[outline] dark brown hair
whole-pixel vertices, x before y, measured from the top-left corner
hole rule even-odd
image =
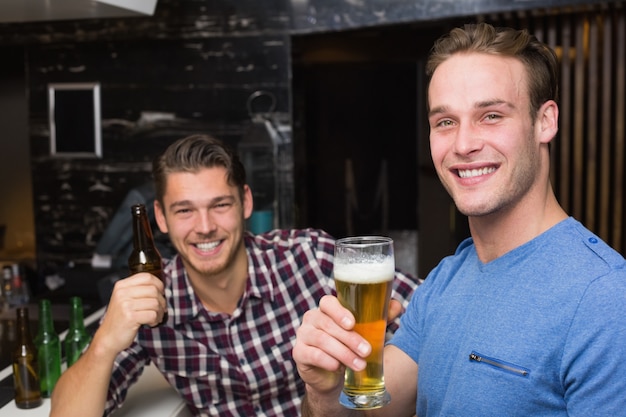
[[[222,167],[226,169],[228,183],[239,189],[240,196],[243,200],[243,190],[246,183],[246,176],[245,169],[236,152],[219,140],[207,135],[198,134],[179,139],[168,147],[163,154],[154,160],[152,171],[157,201],[162,204],[168,175],[177,172],[188,172],[195,173],[205,168]]]

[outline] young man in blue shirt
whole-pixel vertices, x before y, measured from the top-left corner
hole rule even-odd
[[[436,43],[426,66],[429,77],[428,99],[431,155],[440,179],[462,213],[468,216],[471,237],[460,244],[455,254],[442,260],[415,293],[398,331],[385,350],[384,379],[392,400],[388,406],[358,415],[407,416],[625,416],[626,408],[626,260],[569,215],[559,206],[550,183],[549,146],[558,131],[557,60],[553,51],[526,32],[480,24],[455,29]],[[303,403],[303,416],[346,416],[354,414],[338,404],[345,366],[360,371],[371,348],[353,329],[354,317],[329,295],[303,317],[293,355],[308,392]]]

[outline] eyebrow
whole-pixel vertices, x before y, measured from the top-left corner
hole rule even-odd
[[[209,200],[209,205],[213,205],[225,201],[236,201],[236,196],[229,194],[217,196]],[[182,200],[176,201],[167,206],[170,211],[174,211],[178,207],[185,207],[192,206],[195,204],[190,200]]]
[[[487,108],[493,106],[505,105],[507,107],[511,109],[517,107],[512,103],[504,100],[498,99],[493,99],[491,100],[486,100],[475,103],[473,107],[476,109],[480,109]],[[432,109],[428,112],[428,117],[431,117],[435,115],[445,113],[449,111],[449,107],[444,105],[438,106]]]
[[[169,210],[172,211],[178,207],[184,207],[192,205],[191,201],[187,200],[179,200],[181,201],[176,201],[170,204],[168,207]]]
[[[509,108],[513,108],[517,107],[512,103],[501,99],[494,99],[492,100],[488,100],[476,103],[474,107],[477,108],[484,108],[493,106],[504,105]]]
[[[428,115],[428,117],[431,117],[437,114],[447,113],[447,106],[439,106],[429,110]]]

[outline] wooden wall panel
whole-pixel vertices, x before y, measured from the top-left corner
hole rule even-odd
[[[598,134],[597,136],[598,128],[597,115],[599,106],[589,105],[586,109],[586,113],[585,117],[587,124],[585,131],[585,152],[583,159],[587,174],[586,179],[585,187],[587,194],[583,200],[585,215],[584,221],[589,228],[596,229],[596,212],[598,191],[599,187],[597,171],[598,163]],[[598,26],[596,18],[591,18],[588,23],[587,60],[589,64],[586,73],[588,98],[585,100],[589,103],[599,103],[599,67],[598,62],[599,58],[598,49]]]
[[[611,172],[611,160],[612,154],[610,146],[611,146],[612,131],[611,126],[612,115],[610,111],[601,111],[600,124],[600,138],[599,143],[600,151],[599,204],[598,211],[605,214],[598,217],[598,233],[602,236],[609,236],[609,225],[612,223],[609,215],[612,195],[610,186],[612,177]],[[613,49],[613,27],[612,20],[606,12],[603,12],[600,18],[603,24],[602,45],[602,67],[601,72],[602,76],[601,80],[610,80],[612,75],[611,64],[613,60],[612,47]],[[609,82],[602,82],[601,93],[602,91],[601,104],[601,109],[610,109],[613,91],[613,85]]]
[[[559,172],[560,187],[556,187],[556,191],[560,201],[567,212],[573,210],[573,205],[570,199],[570,184],[573,179],[571,174],[573,162],[573,153],[571,149],[571,140],[573,133],[571,126],[574,114],[571,83],[572,73],[571,69],[572,67],[571,61],[572,37],[570,23],[571,17],[566,15],[562,19],[561,46],[561,59],[560,118],[561,124],[560,129],[560,133],[556,141],[559,157],[559,163],[552,168]]]
[[[572,178],[571,191],[571,213],[577,218],[583,220],[583,201],[584,183],[583,178],[585,169],[583,152],[584,148],[585,135],[584,125],[586,113],[584,112],[586,92],[585,87],[585,65],[586,61],[584,43],[586,38],[585,27],[585,21],[581,18],[575,18],[573,24],[572,32],[573,30],[575,39],[573,51],[574,53],[573,83],[572,88],[573,92],[572,127],[572,156],[573,168],[570,174]]]
[[[626,143],[626,9],[622,5],[616,17],[616,26],[615,37],[616,41],[615,60],[615,110],[614,114],[615,134],[615,165],[614,172],[615,182],[613,196],[614,205],[612,242],[615,247],[623,253],[626,251],[625,232],[626,227],[624,217],[624,187],[626,182],[624,178],[625,175]]]

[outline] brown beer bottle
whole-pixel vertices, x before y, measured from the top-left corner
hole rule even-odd
[[[18,334],[17,341],[13,354],[13,369],[16,407],[22,409],[28,409],[40,406],[42,403],[38,370],[36,349],[32,340],[29,324],[28,307],[21,307],[17,309],[17,330]]]
[[[148,216],[144,204],[136,204],[131,207],[133,234],[133,247],[127,263],[132,275],[141,272],[147,272],[152,274],[164,281],[162,265],[162,258],[155,244]],[[167,311],[165,313],[161,324],[167,322]]]

